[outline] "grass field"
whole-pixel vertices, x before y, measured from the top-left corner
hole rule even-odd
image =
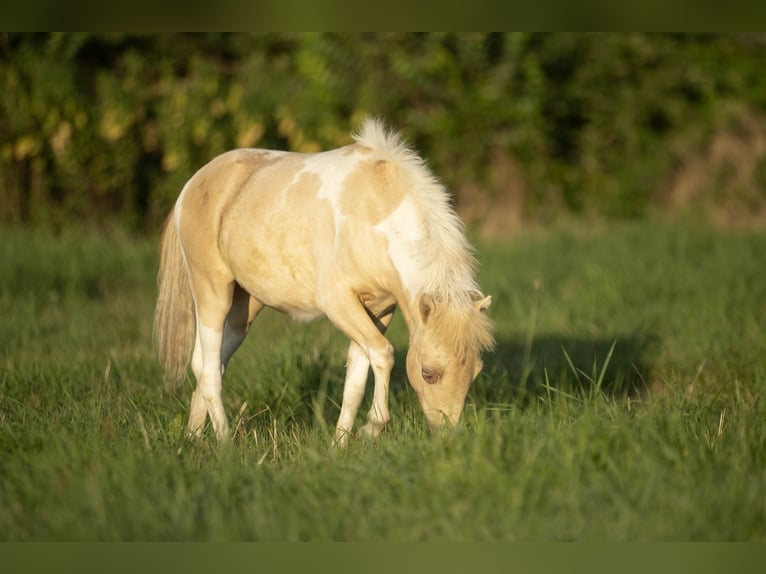
[[[392,383],[392,424],[377,441],[357,441],[339,453],[329,448],[340,401],[346,341],[326,321],[298,325],[274,312],[264,312],[229,367],[223,396],[235,433],[233,445],[218,449],[211,433],[193,443],[183,437],[192,382],[166,390],[150,342],[155,289],[156,241],[119,234],[66,233],[56,237],[38,232],[0,229],[0,540],[766,540],[766,295],[766,234],[644,222],[589,228],[579,226],[521,233],[510,243],[480,245],[480,284],[495,298],[490,313],[497,325],[497,351],[485,357],[486,368],[471,388],[461,428],[445,436],[431,436],[403,373],[407,334],[399,317],[389,333],[398,353]]]

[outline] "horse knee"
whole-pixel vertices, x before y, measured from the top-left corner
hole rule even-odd
[[[390,342],[386,341],[384,346],[376,349],[370,349],[368,352],[369,359],[373,369],[377,371],[389,372],[392,370],[394,363],[394,350],[393,346]]]

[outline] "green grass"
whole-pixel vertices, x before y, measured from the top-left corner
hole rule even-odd
[[[296,324],[275,312],[264,312],[229,367],[223,397],[237,438],[228,448],[218,448],[210,432],[194,443],[183,438],[192,381],[167,391],[150,344],[157,241],[116,234],[65,233],[57,238],[40,232],[0,229],[0,539],[13,540],[766,540],[766,407],[761,397],[766,387],[766,265],[766,234],[643,222],[592,229],[581,227],[525,232],[509,243],[480,246],[481,284],[495,298],[490,312],[497,324],[498,347],[471,390],[460,429],[445,436],[431,436],[403,374],[407,335],[399,317],[391,328],[398,359],[392,382],[392,424],[378,440],[353,442],[344,452],[329,449],[342,391],[345,339],[326,322]]]

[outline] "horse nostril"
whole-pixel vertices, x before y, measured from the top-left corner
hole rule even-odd
[[[426,419],[429,429],[434,432],[442,430],[446,430],[454,427],[457,422],[445,412],[440,410],[430,410],[425,412],[426,416]]]

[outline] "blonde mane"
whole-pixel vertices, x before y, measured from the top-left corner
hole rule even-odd
[[[452,348],[465,352],[489,349],[494,345],[491,322],[484,314],[475,309],[474,302],[481,292],[475,279],[477,264],[473,248],[465,237],[464,228],[452,205],[450,196],[445,188],[432,173],[422,158],[406,143],[398,132],[387,129],[383,122],[375,118],[367,118],[358,132],[352,136],[358,144],[375,150],[382,158],[397,163],[410,180],[411,195],[423,219],[426,234],[418,251],[419,267],[424,271],[422,293],[430,295],[439,305],[442,310],[433,317],[433,327],[441,331]]]

